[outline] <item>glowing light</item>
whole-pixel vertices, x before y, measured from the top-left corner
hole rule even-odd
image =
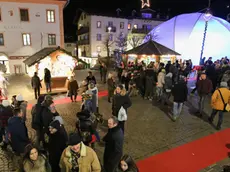
[[[145,6],[150,7],[150,1],[148,0],[141,0],[142,3],[141,8],[144,8]]]
[[[198,13],[193,13],[189,14],[183,14],[175,17],[161,24],[155,28],[149,33],[152,35],[157,35],[158,39],[156,41],[161,44],[171,49],[172,49],[181,54],[181,59],[192,59],[194,65],[198,65],[200,57],[202,42],[203,38],[205,25],[204,14]],[[220,18],[212,16],[208,22],[208,26],[203,57],[212,57],[214,61],[221,58],[226,56],[230,57],[230,53],[229,49],[230,45],[230,39],[228,39],[230,36],[230,24],[226,21]],[[143,42],[148,41],[148,36],[146,36]]]
[[[108,31],[111,32],[111,29],[113,28],[109,27],[108,26]]]

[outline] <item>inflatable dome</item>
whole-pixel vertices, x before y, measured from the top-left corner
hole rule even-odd
[[[152,30],[144,39],[143,43],[147,41],[151,38],[155,41],[171,49],[172,49],[181,54],[181,59],[192,59],[194,65],[198,65],[200,60],[202,45],[204,34],[205,27],[205,23],[207,19],[205,13],[193,13],[189,14],[185,14],[179,15],[159,25]],[[219,59],[226,56],[230,57],[230,23],[222,19],[217,17],[212,16],[208,21],[205,44],[204,46],[203,57],[213,57],[213,60]]]

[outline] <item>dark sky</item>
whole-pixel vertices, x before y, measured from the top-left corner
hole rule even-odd
[[[130,11],[133,9],[135,9],[139,10],[141,5],[141,0],[70,0],[69,4],[64,10],[65,36],[66,35],[70,36],[75,34],[76,30],[75,31],[75,27],[73,24],[73,20],[77,9],[80,8],[96,8],[99,10],[104,8],[114,10],[118,8],[121,8],[126,9]],[[197,12],[207,7],[208,5],[208,0],[150,0],[151,6],[151,8],[155,10],[159,10],[163,12],[170,8],[171,10],[171,14],[174,16],[182,13]],[[228,5],[230,5],[230,0],[211,0],[211,7],[212,13],[216,16],[220,17],[225,18],[228,13],[230,13],[230,8],[227,8]]]

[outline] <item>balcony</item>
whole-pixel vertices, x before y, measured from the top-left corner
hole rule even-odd
[[[80,45],[89,45],[89,39],[85,39],[81,40],[78,40],[77,44]]]
[[[106,26],[106,32],[116,32],[116,27],[114,26]]]
[[[140,28],[136,29],[132,29],[132,33],[137,34],[146,34],[151,31],[151,29],[143,28]]]
[[[81,28],[77,30],[77,35],[81,35],[84,34],[89,33],[89,27],[79,27]]]

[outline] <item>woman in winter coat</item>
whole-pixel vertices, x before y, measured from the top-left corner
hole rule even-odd
[[[139,172],[138,168],[135,163],[131,156],[129,155],[123,155],[123,157],[122,157],[118,167],[116,171],[117,172]]]
[[[120,110],[122,106],[126,111],[127,114],[127,109],[132,105],[131,101],[128,95],[127,93],[126,95],[126,91],[124,87],[122,86],[124,85],[118,85],[115,90],[114,93],[112,105],[112,114],[117,117],[118,117],[119,110]],[[124,127],[125,121],[119,121],[119,124],[123,132],[124,132]]]
[[[115,83],[113,77],[114,76],[110,73],[109,73],[107,82],[108,88],[108,102],[111,103],[111,99],[113,96],[115,87]]]
[[[163,92],[163,88],[165,83],[165,69],[161,69],[158,75],[157,82],[157,91],[156,89],[158,101],[161,101],[162,96]]]
[[[25,155],[23,159],[23,171],[26,172],[51,172],[51,168],[49,164],[48,160],[45,155],[41,154],[41,153],[37,148],[32,145],[27,145]]]
[[[67,134],[65,128],[60,123],[58,120],[55,120],[51,122],[49,128],[50,133],[48,147],[49,157],[49,161],[53,172],[60,172],[59,162],[60,160],[61,155],[64,149],[66,148],[68,139],[67,138]]]
[[[76,102],[77,97],[77,93],[79,86],[78,88],[78,83],[77,82],[72,75],[71,77],[68,84],[68,93],[72,102]],[[74,100],[73,98],[74,95]]]

